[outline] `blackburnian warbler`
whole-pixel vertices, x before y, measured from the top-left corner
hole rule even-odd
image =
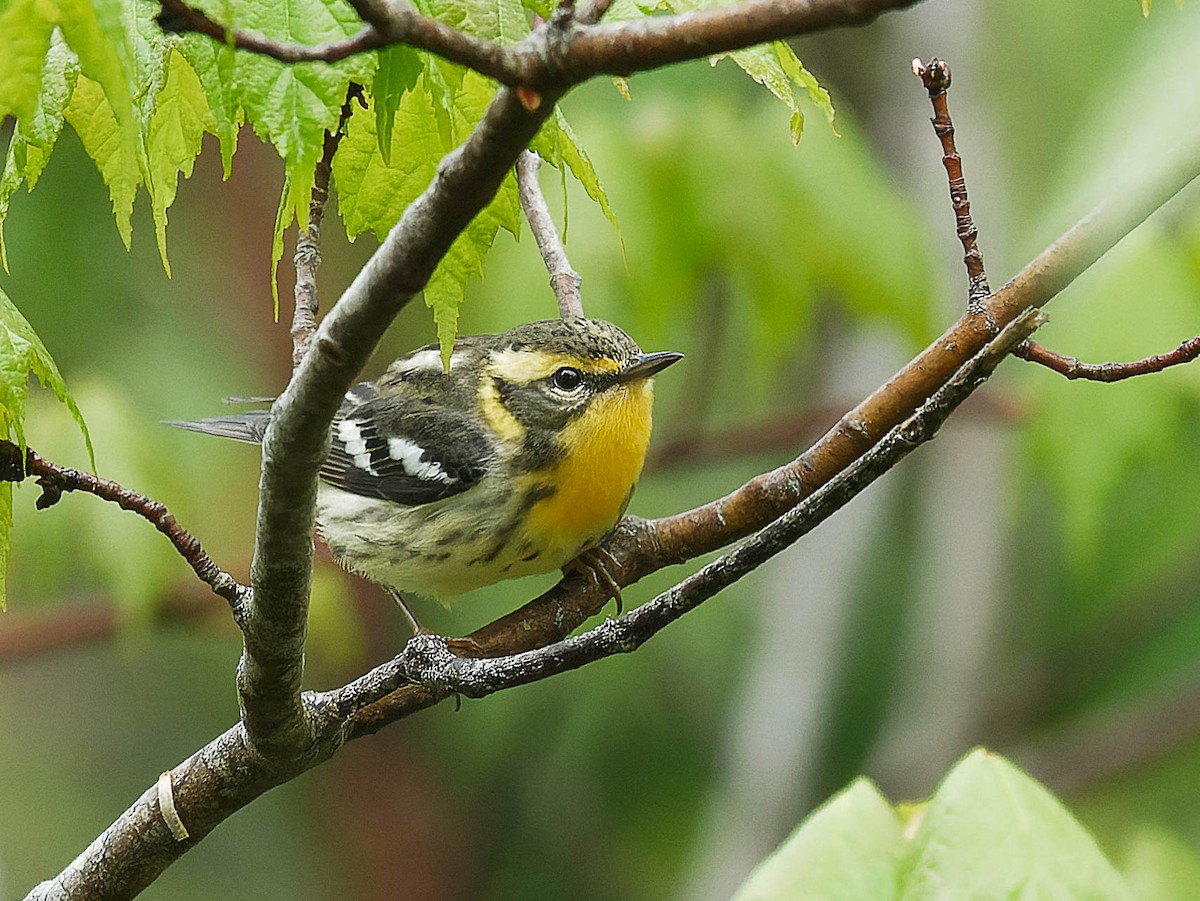
[[[424,347],[394,361],[379,379],[352,387],[332,423],[332,449],[322,468],[317,503],[318,530],[341,565],[391,589],[444,600],[500,580],[561,569],[595,546],[623,515],[641,472],[651,432],[652,377],[683,356],[669,352],[645,354],[621,328],[601,320],[578,318],[527,323],[502,334],[458,338],[446,372],[437,346]],[[174,425],[219,436],[260,443],[271,413],[259,410]]]

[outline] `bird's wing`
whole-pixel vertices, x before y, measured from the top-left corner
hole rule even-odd
[[[331,485],[359,495],[390,500],[407,505],[420,505],[464,492],[481,479],[494,459],[494,446],[486,433],[465,415],[439,403],[395,396],[383,400],[363,386],[356,386],[332,423],[332,451],[320,470],[322,478]]]

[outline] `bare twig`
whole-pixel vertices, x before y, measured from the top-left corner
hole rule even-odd
[[[524,87],[527,99],[537,98],[543,85],[568,86],[601,74],[624,75],[823,29],[870,22],[886,10],[911,6],[920,0],[748,0],[731,6],[639,20],[596,24],[610,3],[603,0],[582,4],[577,16],[568,4],[560,5],[550,23],[559,31],[564,52],[545,54],[543,43],[525,40],[509,48],[471,36],[418,13],[412,5],[371,0],[355,0],[354,7],[367,24],[353,37],[313,47],[285,43],[224,26],[181,0],[160,0],[164,10],[158,21],[164,30],[200,32],[220,42],[231,40],[234,47],[287,62],[332,61],[399,43],[425,50],[475,70],[509,87]]]
[[[306,46],[275,41],[253,33],[227,27],[215,21],[202,11],[179,0],[160,0],[162,11],[157,18],[158,25],[166,32],[181,33],[195,32],[203,34],[221,43],[229,42],[236,48],[263,55],[288,63],[319,61],[332,63],[358,53],[383,47],[388,43],[374,27],[366,26],[354,36],[322,45]]]
[[[948,176],[950,193],[956,221],[956,232],[964,250],[964,262],[968,275],[968,309],[973,312],[981,311],[990,291],[981,252],[978,247],[978,231],[972,219],[961,159],[955,147],[953,123],[948,111],[947,94],[951,84],[951,71],[944,61],[934,57],[926,67],[919,59],[913,59],[912,70],[921,80],[928,92],[934,111],[931,121],[943,148],[943,162]]]
[[[316,164],[307,226],[298,235],[294,260],[296,279],[294,291],[294,310],[291,334],[293,341],[293,367],[298,366],[309,345],[316,328],[316,315],[319,308],[316,281],[316,276],[320,263],[320,229],[328,197],[333,158],[352,112],[352,104],[355,99],[366,108],[362,87],[351,82],[335,131],[325,133],[322,156]]]
[[[1014,352],[1016,356],[1052,369],[1068,379],[1080,379],[1107,382],[1113,382],[1140,375],[1160,372],[1169,367],[1190,362],[1200,357],[1200,335],[1181,343],[1175,350],[1129,362],[1086,363],[1075,358],[1059,354],[1031,341],[1026,342]]]
[[[20,481],[29,476],[35,477],[43,492],[36,502],[37,509],[45,509],[57,503],[65,492],[82,491],[114,503],[145,518],[168,539],[201,580],[229,603],[237,621],[242,618],[249,590],[220,568],[204,550],[199,541],[181,526],[165,505],[139,494],[116,483],[79,470],[59,466],[43,458],[31,449],[27,449],[23,460],[19,446],[5,440],[0,440],[0,479],[7,481]]]
[[[929,94],[935,114],[931,121],[943,147],[943,162],[947,171],[958,236],[964,249],[964,261],[969,277],[968,310],[980,312],[990,291],[981,252],[978,247],[978,231],[972,219],[961,159],[955,148],[953,123],[948,111],[947,95],[951,82],[951,72],[944,61],[934,57],[927,66],[918,59],[913,59],[912,70],[922,81]],[[1052,351],[1032,341],[1025,341],[1014,351],[1014,355],[1054,370],[1067,378],[1112,382],[1140,375],[1159,372],[1168,367],[1189,362],[1200,356],[1200,336],[1184,342],[1173,351],[1130,362],[1087,363]]]
[[[535,152],[525,150],[517,160],[516,173],[520,202],[549,275],[549,280],[557,301],[561,319],[584,317],[580,288],[582,278],[570,265],[565,249],[551,216],[539,183],[539,171],[543,161]]]
[[[357,54],[397,44],[403,44],[427,51],[476,70],[505,84],[518,84],[521,80],[517,60],[499,44],[480,39],[446,25],[431,17],[421,15],[409,4],[372,4],[376,15],[363,16],[368,23],[354,36],[320,45],[308,46],[277,41],[254,33],[228,27],[214,20],[202,11],[180,0],[159,0],[163,10],[157,20],[165,32],[198,32],[222,43],[229,41],[235,48],[269,57],[287,63],[318,61],[332,63]],[[356,3],[356,10],[363,15],[369,4]]]

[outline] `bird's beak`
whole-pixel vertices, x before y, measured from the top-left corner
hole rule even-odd
[[[617,383],[625,383],[649,378],[683,358],[684,354],[675,352],[656,352],[639,355],[633,364],[620,371],[617,375]]]

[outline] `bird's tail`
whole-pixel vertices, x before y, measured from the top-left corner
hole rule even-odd
[[[192,421],[182,421],[169,420],[164,423],[180,428],[240,441],[258,444],[262,442],[270,416],[270,410],[249,410],[239,414]]]

